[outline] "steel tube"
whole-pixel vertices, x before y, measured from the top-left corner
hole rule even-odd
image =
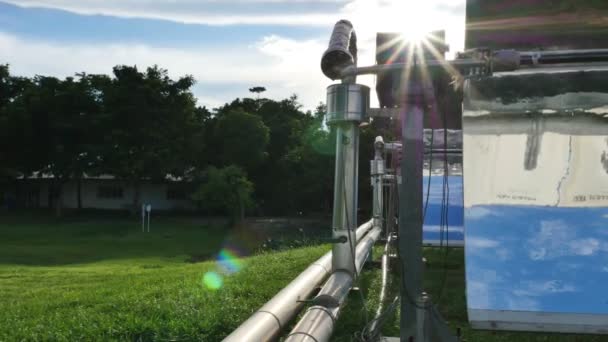
[[[339,316],[340,309],[346,298],[353,282],[353,275],[347,272],[341,271],[337,271],[332,274],[315,299],[321,305],[315,305],[308,309],[306,313],[294,328],[284,342],[321,342],[329,340],[333,331],[335,323]],[[371,252],[374,245],[383,230],[379,227],[376,227],[357,245],[355,262],[357,271],[360,271]],[[335,301],[328,300],[328,297],[332,297]]]
[[[405,69],[411,69],[422,66],[422,64],[412,62],[408,63],[381,64],[363,67],[348,66],[341,71],[340,78],[353,77],[353,76],[371,74],[378,74],[383,72],[404,70]],[[445,61],[431,60],[425,61],[424,66],[428,68],[433,67],[445,67],[448,65],[452,67],[463,67],[468,68],[481,67],[485,67],[486,63],[482,61],[471,59],[457,59],[459,60]]]
[[[384,250],[382,257],[382,277],[381,288],[379,296],[379,302],[375,317],[370,327],[369,332],[370,336],[366,336],[375,341],[375,337],[379,334],[380,325],[378,324],[381,323],[380,318],[384,311],[385,302],[387,301],[387,295],[389,284],[390,265],[389,254],[391,245],[393,241],[393,235],[389,234],[385,245]]]
[[[333,246],[333,252],[332,267],[334,271],[343,270],[351,273],[355,272],[352,252],[355,242],[351,241],[356,225],[357,215],[358,177],[359,128],[357,123],[350,121],[337,125],[334,197],[332,230],[334,239],[342,239],[346,236],[346,243],[335,243]]]
[[[311,265],[256,312],[251,317],[224,339],[225,342],[260,341],[270,341],[276,339],[281,331],[295,316],[301,309],[304,303],[302,301],[308,299],[314,290],[331,273],[332,255],[331,250]],[[358,227],[356,234],[357,241],[361,240],[372,227],[372,219]]]

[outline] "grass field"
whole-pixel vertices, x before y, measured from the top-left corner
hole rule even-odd
[[[153,221],[152,233],[142,234],[137,223],[122,219],[100,220],[82,219],[58,222],[43,218],[20,218],[0,219],[0,341],[98,341],[102,340],[161,341],[219,341],[314,260],[328,250],[327,244],[276,252],[260,252],[232,263],[240,271],[222,278],[223,284],[213,283],[219,289],[211,290],[202,280],[207,272],[219,271],[215,258],[222,248],[238,246],[244,256],[251,254],[262,241],[258,234],[206,226],[191,219],[164,218]],[[453,326],[462,328],[464,337],[469,341],[607,341],[604,337],[537,334],[480,332],[467,329],[462,257],[462,250],[450,253],[445,291],[441,304],[442,310]],[[365,320],[365,314],[373,316],[379,284],[379,270],[367,270],[360,279],[359,285],[366,300],[365,310],[359,294],[353,292],[343,313],[334,336],[336,341],[349,341]],[[433,251],[426,251],[429,262],[427,286],[432,292],[437,289],[442,276],[440,255]],[[385,327],[385,334],[396,336],[398,332],[398,317],[394,316]]]

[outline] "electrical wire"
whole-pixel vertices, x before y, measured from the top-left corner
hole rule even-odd
[[[436,304],[441,302],[447,280],[447,259],[449,252],[449,204],[450,195],[449,182],[449,167],[447,155],[448,146],[447,113],[443,110],[444,134],[444,152],[443,154],[444,160],[443,181],[442,194],[440,228],[440,253],[442,253],[442,266],[443,270],[439,288],[437,291],[437,295]],[[445,236],[445,245],[443,244]]]

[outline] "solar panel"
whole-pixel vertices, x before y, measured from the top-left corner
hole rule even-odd
[[[499,74],[486,79],[469,81],[466,89],[463,118],[463,149],[465,248],[468,316],[473,327],[487,329],[596,333],[608,333],[608,202],[608,73],[608,67],[602,65],[535,69]]]

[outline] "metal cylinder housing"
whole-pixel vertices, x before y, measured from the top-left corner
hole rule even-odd
[[[331,125],[343,122],[360,122],[365,119],[370,102],[370,88],[366,86],[357,84],[332,84],[327,89],[327,123]]]

